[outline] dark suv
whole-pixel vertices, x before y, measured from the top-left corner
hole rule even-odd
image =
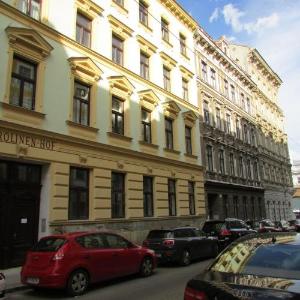
[[[218,246],[217,239],[212,237],[208,237],[198,229],[193,227],[181,227],[181,228],[154,230],[150,231],[146,239],[143,243],[143,246],[147,247],[155,251],[155,254],[159,262],[176,262],[182,265],[188,265],[193,259],[207,257],[215,257],[218,253]]]
[[[234,240],[244,235],[257,232],[251,229],[243,220],[237,219],[229,218],[224,220],[210,220],[205,222],[203,226],[202,231],[209,236],[217,237],[218,239],[220,249],[224,248]]]

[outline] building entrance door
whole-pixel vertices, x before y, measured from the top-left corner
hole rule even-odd
[[[19,266],[23,263],[27,250],[32,247],[37,240],[38,236],[39,208],[40,201],[41,179],[41,166],[5,161],[0,161],[0,268],[7,268]]]

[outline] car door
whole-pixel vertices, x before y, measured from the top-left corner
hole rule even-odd
[[[114,257],[112,252],[110,248],[107,244],[105,238],[104,240],[103,234],[90,234],[79,237],[75,240],[81,245],[82,249],[80,256],[83,263],[87,265],[93,282],[109,279],[114,277],[115,273],[114,268]]]
[[[212,240],[206,236],[206,234],[202,231],[198,229],[195,229],[194,231],[195,239],[197,242],[197,257],[207,257],[211,255],[212,245]]]
[[[109,246],[113,256],[113,260],[115,276],[122,276],[135,273],[139,270],[141,259],[139,252],[139,248],[127,240],[120,236],[115,234],[107,234],[105,235],[107,242],[108,246]]]

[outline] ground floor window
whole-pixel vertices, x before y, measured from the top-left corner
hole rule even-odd
[[[152,177],[144,176],[143,179],[143,194],[144,212],[144,216],[147,217],[152,217],[153,215],[153,179]]]
[[[111,202],[112,200],[111,206],[112,214],[112,218],[124,218],[125,216],[125,174],[121,173],[117,173],[113,172],[112,174],[111,189]]]
[[[176,216],[176,184],[175,180],[171,179],[169,179],[168,182],[168,193],[169,211],[169,215],[172,216]]]

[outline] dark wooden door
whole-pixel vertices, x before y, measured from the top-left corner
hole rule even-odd
[[[39,207],[40,199],[40,173],[41,167],[36,165],[20,164],[13,162],[6,162],[0,161],[0,171],[6,168],[6,173],[2,172],[2,178],[0,174],[0,219],[0,268],[7,268],[22,265],[27,251],[37,240],[38,236]]]

